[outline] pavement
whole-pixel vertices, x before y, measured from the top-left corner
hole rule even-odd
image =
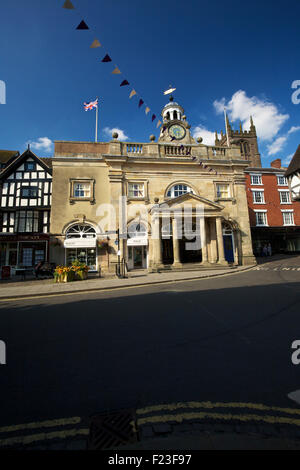
[[[22,281],[16,281],[12,280],[6,281],[0,281],[0,300],[8,299],[58,295],[82,293],[90,291],[93,292],[116,289],[142,286],[160,284],[179,281],[186,281],[196,279],[204,279],[224,275],[242,272],[253,268],[255,265],[249,266],[241,266],[224,268],[187,271],[178,271],[154,273],[149,273],[145,270],[138,270],[129,272],[128,277],[124,279],[115,278],[103,278],[95,277],[82,281],[77,281],[65,283],[56,283],[51,279],[30,279]]]

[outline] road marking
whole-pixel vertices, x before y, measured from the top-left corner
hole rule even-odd
[[[77,424],[81,422],[81,418],[79,417],[73,417],[69,418],[65,418],[52,420],[48,420],[39,422],[33,422],[15,425],[0,427],[0,433],[9,432],[13,432],[21,430],[34,429],[48,427],[63,426],[71,424]]]
[[[137,422],[138,425],[142,425],[150,423],[163,423],[175,421],[180,423],[184,420],[205,419],[207,418],[215,420],[222,420],[229,421],[236,420],[244,422],[251,421],[261,421],[272,424],[289,424],[293,425],[300,426],[300,419],[290,418],[286,417],[270,416],[266,416],[251,414],[248,415],[244,414],[240,415],[216,413],[202,412],[195,412],[191,413],[184,413],[173,415],[164,415],[152,416],[138,419]]]
[[[287,395],[288,397],[289,398],[299,404],[300,404],[300,390],[296,390],[296,391],[291,392]]]
[[[199,408],[211,409],[216,408],[245,408],[262,411],[274,411],[281,412],[289,414],[300,415],[300,409],[286,408],[277,407],[265,405],[257,403],[228,402],[219,402],[213,403],[209,401],[207,402],[196,402],[193,401],[189,402],[183,402],[168,404],[162,404],[150,406],[136,410],[136,415],[142,415],[147,414],[152,412],[165,410],[172,411],[182,408],[192,409]]]
[[[0,446],[6,446],[18,444],[24,444],[22,445],[31,444],[40,441],[55,439],[64,439],[68,437],[73,437],[77,435],[87,436],[89,433],[89,429],[81,428],[83,429],[74,429],[63,431],[57,431],[48,433],[44,433],[34,434],[26,436],[21,436],[4,439],[0,439]]]

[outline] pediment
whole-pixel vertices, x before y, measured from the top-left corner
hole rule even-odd
[[[161,210],[167,205],[170,209],[174,210],[176,209],[180,210],[184,208],[187,204],[193,208],[201,206],[203,207],[205,212],[212,212],[214,213],[222,211],[222,209],[225,207],[215,202],[201,196],[196,195],[191,193],[187,193],[176,198],[168,199],[158,205]]]

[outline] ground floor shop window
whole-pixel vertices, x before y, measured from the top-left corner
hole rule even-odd
[[[76,260],[89,266],[90,271],[96,271],[97,269],[97,255],[96,248],[73,248],[71,249],[66,249],[66,264],[70,266]]]
[[[34,243],[20,243],[19,248],[19,260],[18,264],[25,267],[30,267],[35,265],[42,261],[47,261],[47,249],[46,242]]]

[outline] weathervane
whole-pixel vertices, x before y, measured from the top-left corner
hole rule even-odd
[[[169,85],[169,87],[165,92],[164,90],[164,95],[166,95],[170,94],[177,89],[175,88],[173,88],[172,85]],[[170,101],[173,101],[173,97],[171,94],[170,99]]]

